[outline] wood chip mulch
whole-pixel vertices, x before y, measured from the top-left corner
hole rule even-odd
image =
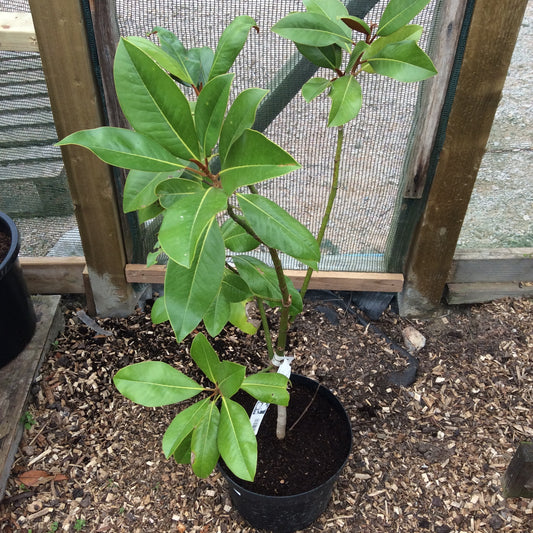
[[[329,508],[307,532],[502,532],[527,533],[533,531],[533,499],[504,499],[501,487],[503,475],[520,441],[533,439],[533,299],[521,299],[447,309],[438,317],[426,320],[404,320],[389,310],[373,323],[385,336],[362,324],[338,301],[311,302],[296,323],[291,342],[295,370],[320,381],[339,395],[352,421],[354,437],[352,455],[336,486]],[[153,326],[143,310],[126,319],[96,319],[98,332],[81,320],[72,301],[65,306],[66,329],[52,346],[33,391],[34,400],[26,417],[27,425],[0,511],[0,532],[31,532],[73,531],[94,532],[253,532],[234,510],[219,472],[198,480],[188,468],[165,459],[161,451],[161,438],[176,409],[172,407],[156,409],[139,407],[121,397],[112,385],[112,375],[125,365],[151,358],[164,360],[195,376],[186,343],[177,346],[167,325]],[[260,367],[265,351],[261,337],[246,337],[229,328],[214,344],[230,359]],[[411,325],[426,337],[426,344],[417,354],[420,364],[415,382],[405,387],[392,384],[389,378],[406,367],[405,355],[388,342],[403,345],[402,330]]]

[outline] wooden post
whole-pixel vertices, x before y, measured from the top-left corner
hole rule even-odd
[[[516,451],[504,475],[502,482],[503,494],[505,498],[514,498],[518,497],[529,498],[533,498],[533,442],[522,442]]]
[[[126,254],[112,169],[86,150],[75,146],[62,147],[64,161],[97,311],[101,316],[121,316],[129,314],[135,306],[136,296],[132,288],[125,279]],[[60,139],[75,131],[98,127],[104,125],[100,93],[94,76],[81,4],[79,0],[29,0],[57,132]]]
[[[404,272],[405,280],[404,289],[400,296],[400,311],[403,316],[426,315],[439,308],[458,238],[504,84],[521,23],[528,0],[476,0],[455,96],[446,131],[446,136],[428,196],[426,207],[412,240]]]

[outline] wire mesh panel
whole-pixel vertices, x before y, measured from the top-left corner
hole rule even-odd
[[[325,95],[307,104],[297,90],[306,79],[299,79],[298,69],[303,60],[292,44],[269,31],[273,24],[290,12],[304,9],[301,0],[276,1],[267,0],[222,2],[213,0],[188,1],[184,0],[117,0],[117,15],[122,36],[147,35],[158,25],[175,32],[186,47],[205,46],[215,47],[219,37],[225,27],[235,16],[245,14],[253,17],[260,28],[259,34],[252,32],[234,67],[236,75],[233,87],[234,95],[246,88],[256,86],[273,90],[276,98],[289,102],[274,119],[275,111],[259,109],[266,134],[294,156],[302,166],[300,170],[261,185],[259,190],[280,204],[316,234],[326,202],[333,171],[336,130],[326,127],[330,100]],[[363,90],[363,109],[357,119],[346,127],[338,197],[322,247],[321,269],[345,271],[385,271],[383,257],[401,181],[401,175],[419,92],[417,84],[406,84],[362,73],[360,80]],[[433,2],[414,21],[431,30],[438,15],[440,2]],[[351,2],[362,7],[375,5],[366,20],[378,21],[387,2]],[[303,268],[296,261],[286,257],[283,261],[288,268]]]
[[[57,138],[39,52],[22,52],[0,51],[0,210],[13,217],[22,236],[21,255],[43,256],[48,255],[83,255],[74,217],[72,204],[59,148],[53,146]],[[0,1],[0,12],[30,12],[27,0]]]

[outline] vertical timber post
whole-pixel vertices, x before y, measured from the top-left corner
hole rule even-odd
[[[76,146],[61,147],[79,229],[97,313],[103,316],[124,316],[132,312],[137,300],[134,290],[125,280],[126,253],[112,169],[87,150]],[[105,125],[99,89],[94,76],[82,7],[79,0],[29,0],[47,84],[56,128],[59,139],[78,130],[99,127]]]
[[[404,270],[405,280],[404,289],[399,298],[400,313],[405,316],[427,315],[439,308],[459,235],[502,91],[521,23],[527,4],[527,0],[476,0],[453,103],[446,130],[446,135],[432,182],[428,193],[426,206],[413,235]]]

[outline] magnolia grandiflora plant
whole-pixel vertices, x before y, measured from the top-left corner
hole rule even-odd
[[[304,84],[303,95],[309,101],[327,90],[332,102],[328,125],[339,127],[331,191],[317,240],[302,224],[271,200],[258,193],[255,184],[298,170],[299,164],[282,148],[251,127],[266,91],[256,88],[245,89],[229,103],[234,74],[228,73],[256,22],[248,16],[239,16],[225,29],[214,51],[207,47],[186,49],[175,34],[161,28],[154,29],[160,45],[139,37],[121,38],[115,57],[114,77],[119,103],[132,129],[105,127],[77,132],[58,143],[85,146],[108,164],[130,169],[124,191],[124,211],[137,211],[141,223],[162,216],[155,251],[147,257],[149,266],[163,253],[168,257],[163,294],[154,304],[151,317],[156,324],[169,320],[178,341],[184,340],[202,322],[210,336],[217,336],[228,322],[251,334],[257,330],[247,319],[246,304],[254,299],[260,312],[270,359],[283,359],[290,322],[302,309],[302,297],[320,258],[320,246],[336,193],[343,137],[342,125],[357,116],[361,105],[361,88],[356,78],[360,72],[378,73],[404,81],[417,81],[435,74],[431,61],[416,44],[422,28],[406,25],[429,1],[392,0],[376,26],[350,16],[339,0],[304,0],[307,12],[290,14],[273,27],[275,32],[294,41],[302,54],[318,66],[332,69],[332,78],[316,78]],[[166,363],[150,361],[129,366],[116,373],[114,383],[122,394],[141,405],[154,406],[180,402],[204,391],[208,396],[178,414],[165,434],[162,445],[166,455],[191,465],[198,476],[208,476],[221,455],[229,468],[242,479],[253,480],[258,448],[249,418],[231,398],[240,388],[260,401],[287,406],[286,377],[269,371],[246,377],[243,366],[219,360],[204,335],[198,333],[191,346],[191,356],[213,385],[204,388]],[[308,266],[308,275],[301,294],[284,273],[280,251]],[[280,308],[278,329],[273,341],[264,305]],[[270,265],[249,254],[261,246],[270,253]],[[352,32],[363,38],[355,43]],[[281,423],[279,437],[285,433]]]

